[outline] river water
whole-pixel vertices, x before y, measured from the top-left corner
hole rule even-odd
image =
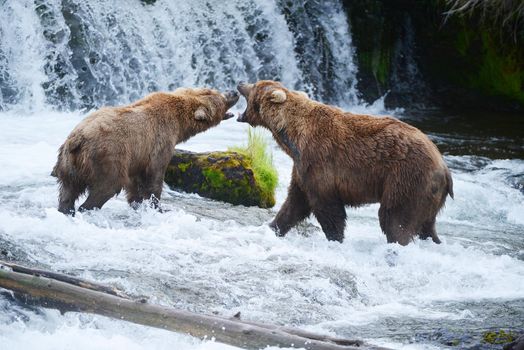
[[[388,244],[378,225],[376,205],[348,210],[347,240],[342,244],[326,241],[316,221],[311,219],[284,238],[277,238],[266,225],[284,201],[290,177],[291,160],[270,141],[279,176],[276,208],[269,210],[233,206],[165,189],[162,202],[166,212],[160,213],[145,207],[135,211],[129,208],[122,195],[108,202],[102,210],[68,217],[56,212],[57,186],[50,174],[58,147],[83,113],[43,112],[26,116],[11,112],[0,114],[0,237],[4,245],[2,253],[29,263],[119,287],[130,294],[149,296],[151,302],[202,312],[228,316],[240,311],[245,319],[303,327],[311,330],[351,337],[361,337],[373,343],[400,348],[439,347],[454,341],[477,345],[484,330],[501,328],[519,331],[524,330],[524,206],[523,195],[524,161],[517,159],[493,159],[472,155],[449,155],[445,157],[452,170],[455,186],[455,200],[449,200],[438,221],[438,229],[443,245],[418,240],[406,247]],[[202,342],[188,337],[93,316],[78,314],[60,315],[57,311],[26,308],[2,296],[0,300],[0,343],[11,349],[66,349],[70,348],[145,349],[157,348],[224,349],[223,345]],[[193,151],[219,150],[246,142],[246,125],[230,120],[180,146]],[[488,139],[483,147],[491,147]]]
[[[524,130],[521,116],[433,111],[414,113],[384,110],[381,100],[368,107],[358,102],[350,27],[338,1],[237,1],[214,3],[203,1],[159,1],[148,7],[138,1],[8,0],[0,3],[0,258],[14,260],[119,287],[129,294],[148,296],[151,302],[199,312],[230,316],[240,311],[244,319],[305,328],[316,332],[363,338],[371,343],[402,349],[440,349],[454,343],[460,347],[491,348],[481,341],[485,330],[524,331]],[[327,242],[313,217],[281,239],[266,226],[284,201],[292,163],[268,136],[279,176],[276,207],[269,210],[230,205],[164,189],[162,214],[145,206],[133,211],[121,195],[109,201],[102,210],[67,217],[57,212],[57,184],[50,175],[59,145],[92,107],[129,102],[153,90],[167,90],[177,86],[209,85],[230,89],[238,79],[251,80],[277,77],[289,86],[307,91],[314,98],[343,106],[350,111],[378,114],[392,114],[426,131],[444,153],[453,174],[455,200],[449,199],[436,224],[443,245],[418,240],[406,247],[388,244],[378,225],[377,204],[349,210],[345,243]],[[97,316],[26,307],[2,293],[0,297],[0,349],[230,349],[225,345]],[[221,150],[247,142],[246,125],[229,120],[209,131],[178,147],[195,151]]]

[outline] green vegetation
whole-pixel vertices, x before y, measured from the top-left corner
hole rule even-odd
[[[202,171],[210,186],[214,188],[219,188],[223,187],[226,183],[227,180],[224,174],[219,169],[209,168]]]
[[[233,147],[227,152],[194,153],[185,151],[176,151],[165,174],[165,181],[170,187],[192,193],[197,193],[206,197],[231,203],[236,205],[257,206],[265,208],[274,206],[275,202],[274,194],[278,179],[277,171],[273,165],[271,154],[267,151],[267,143],[262,134],[250,130],[248,136],[248,144],[244,147]]]
[[[191,164],[190,162],[186,163],[181,163],[177,164],[178,167],[181,172],[185,172]]]
[[[455,52],[450,54],[458,56],[456,60],[459,64],[453,69],[448,65],[448,71],[442,73],[448,75],[449,79],[463,86],[483,93],[488,96],[498,96],[524,104],[524,70],[519,59],[521,53],[519,47],[505,46],[501,45],[498,36],[488,29],[482,27],[474,29],[463,21],[458,21],[456,36],[454,44]]]
[[[250,159],[255,179],[260,188],[262,197],[269,199],[273,197],[273,199],[269,201],[274,203],[274,193],[278,182],[278,174],[273,164],[272,154],[268,150],[267,142],[262,134],[251,128],[248,131],[248,145],[245,147],[232,147],[228,149],[231,151],[236,152]]]
[[[484,91],[489,94],[504,96],[524,103],[524,91],[522,87],[524,86],[524,71],[520,65],[523,64],[516,58],[517,54],[516,50],[505,54],[500,53],[492,37],[485,31],[482,35],[482,43],[484,51],[484,55],[479,70],[478,77],[471,82],[473,86]]]
[[[370,102],[390,91],[385,103],[402,103],[402,99],[410,100],[409,96],[427,98],[434,103],[461,108],[483,108],[510,110],[522,110],[524,106],[524,11],[524,2],[520,0],[441,0],[396,2],[384,0],[364,0],[355,2],[345,2],[351,25],[353,43],[356,49],[356,58],[358,62],[358,88],[365,100]],[[406,48],[410,48],[428,91],[418,91],[396,85],[395,77],[404,79]]]
[[[503,330],[501,330],[497,332],[495,331],[489,331],[484,333],[483,336],[483,340],[485,343],[492,344],[504,344],[512,342],[515,340],[516,336],[513,332],[509,331],[507,332]]]
[[[374,55],[372,63],[373,67],[373,72],[378,82],[382,85],[386,85],[388,81],[391,63],[390,51],[385,50],[375,55]]]
[[[391,68],[391,54],[388,47],[382,47],[376,46],[372,52],[363,52],[359,53],[359,59],[361,64],[371,71],[376,81],[382,86],[387,86],[389,79],[390,72]]]

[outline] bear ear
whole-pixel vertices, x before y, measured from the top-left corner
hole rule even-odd
[[[210,119],[206,111],[203,107],[199,107],[195,112],[194,114],[194,118],[199,121],[207,121]]]
[[[272,90],[270,100],[274,103],[282,103],[286,101],[287,97],[286,92],[281,89],[277,89],[273,91]]]

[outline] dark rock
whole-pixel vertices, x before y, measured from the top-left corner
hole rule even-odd
[[[505,345],[504,344],[503,350],[524,350],[524,334],[522,335],[521,335],[516,339],[512,342]]]
[[[482,13],[474,13],[468,16],[456,14],[448,17],[445,13],[450,7],[443,1],[426,1],[404,0],[398,1],[376,0],[351,1],[344,0],[344,5],[351,23],[352,37],[355,46],[358,65],[358,88],[366,102],[372,102],[387,93],[385,100],[387,107],[406,107],[410,109],[422,109],[433,106],[482,110],[523,111],[524,107],[524,30],[517,31],[514,35],[505,34],[499,26],[484,22]]]

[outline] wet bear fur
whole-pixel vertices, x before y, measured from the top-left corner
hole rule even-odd
[[[247,100],[247,108],[238,120],[269,129],[277,143],[293,160],[292,177],[286,201],[270,225],[282,237],[295,225],[313,213],[319,222],[328,240],[343,241],[346,221],[346,205],[354,207],[377,202],[381,204],[378,214],[381,228],[390,243],[395,242],[406,245],[417,235],[423,239],[431,238],[435,243],[441,243],[435,228],[435,218],[445,203],[447,195],[453,196],[452,177],[439,151],[426,135],[416,128],[394,118],[355,114],[311,100],[303,93],[286,89],[282,84],[272,81],[260,81],[255,84],[240,83],[238,89]]]
[[[101,208],[107,201],[125,188],[130,205],[135,206],[145,200],[151,199],[153,205],[157,206],[162,190],[164,174],[171,158],[176,144],[183,142],[191,137],[216,125],[221,121],[233,115],[225,112],[238,101],[238,94],[232,91],[222,94],[215,90],[181,88],[171,92],[159,92],[153,93],[129,105],[121,107],[106,107],[92,113],[77,125],[60,148],[58,154],[58,159],[52,173],[57,179],[59,186],[59,211],[68,214],[75,214],[75,200],[87,190],[88,196],[85,202],[79,207],[79,211]]]

